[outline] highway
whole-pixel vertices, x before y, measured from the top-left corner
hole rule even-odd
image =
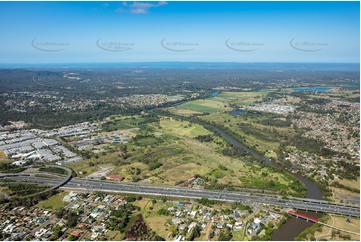
[[[51,187],[45,190],[38,193],[25,196],[23,197],[31,197],[38,194],[45,193],[49,191],[54,190],[61,187],[63,185],[67,183],[72,177],[72,171],[68,168],[62,166],[50,165],[45,166],[48,167],[59,168],[66,171],[66,176],[64,177],[57,176],[57,174],[51,173],[41,173],[41,174],[50,176],[55,178],[54,180],[52,181],[56,181],[56,183],[52,182],[44,182],[45,184],[48,183],[48,185],[51,185]],[[25,176],[26,177],[30,177],[34,175],[35,174],[27,173],[11,173],[7,174],[0,174],[0,179],[2,178],[11,177],[13,178]],[[57,177],[58,178],[60,178],[60,180],[56,180]]]
[[[90,192],[95,191],[149,195],[185,198],[195,199],[206,198],[213,200],[227,201],[232,202],[255,203],[259,204],[281,206],[281,207],[298,209],[310,211],[347,215],[358,217],[360,216],[360,212],[359,207],[347,204],[337,203],[314,199],[306,199],[289,197],[286,199],[278,196],[274,196],[267,194],[254,194],[243,192],[217,191],[205,190],[200,190],[189,188],[169,187],[165,186],[143,185],[137,184],[102,181],[74,178],[64,184],[59,188],[81,190]],[[37,183],[42,183],[51,186],[59,184],[59,180],[32,176],[15,176],[8,179]]]

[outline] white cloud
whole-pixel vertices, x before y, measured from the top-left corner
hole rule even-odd
[[[125,12],[133,14],[147,14],[151,8],[156,8],[167,4],[167,2],[163,1],[155,3],[151,2],[133,2],[129,4],[129,2],[123,2],[121,7],[116,10],[118,12],[124,13]]]

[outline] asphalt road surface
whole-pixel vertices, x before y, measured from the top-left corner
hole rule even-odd
[[[137,194],[173,197],[189,198],[194,199],[207,198],[213,200],[228,201],[233,202],[254,203],[268,205],[272,205],[310,211],[347,215],[359,217],[360,215],[360,208],[352,205],[313,199],[288,197],[287,199],[279,196],[266,194],[257,194],[242,192],[218,191],[202,190],[187,188],[172,187],[149,185],[145,185],[94,180],[74,178],[60,187],[63,188],[74,189],[88,191],[88,192],[95,191],[126,193]],[[18,176],[10,178],[13,180],[19,180],[27,182],[42,183],[51,186],[59,183],[59,180],[32,176]]]

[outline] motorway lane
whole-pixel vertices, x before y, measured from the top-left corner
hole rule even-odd
[[[96,181],[80,179],[74,179],[69,183],[72,184],[81,186],[83,185],[87,185],[99,188],[114,188],[116,189],[121,187],[125,189],[129,189],[132,190],[137,189],[150,191],[155,192],[163,191],[167,192],[174,191],[191,195],[192,194],[204,194],[216,197],[221,195],[222,197],[226,196],[232,199],[236,199],[240,197],[261,198],[266,201],[278,200],[283,199],[279,196],[271,196],[267,194],[259,195],[251,195],[250,193],[236,192],[221,191],[199,190],[185,188],[171,187],[142,185],[136,184],[116,183],[112,182]],[[286,200],[291,200],[296,203],[299,202],[319,205],[320,204],[332,205],[336,207],[344,208],[346,207],[355,208],[359,208],[348,204],[337,203],[317,200],[311,200],[299,198],[294,199],[290,198]]]
[[[328,203],[327,201],[309,200],[303,201],[299,199],[294,200],[290,199],[283,199],[279,197],[274,197],[267,195],[256,195],[248,193],[236,192],[220,191],[198,190],[187,188],[168,187],[120,183],[82,179],[76,179],[74,178],[62,187],[68,188],[99,191],[118,192],[164,196],[195,198],[199,199],[203,197],[210,199],[236,202],[243,202],[265,204],[301,209],[312,211],[325,212],[330,213],[350,215],[359,217],[359,207],[342,204]],[[18,179],[24,181],[46,183],[50,185],[57,184],[58,182],[47,178],[31,177],[14,177],[11,179]]]

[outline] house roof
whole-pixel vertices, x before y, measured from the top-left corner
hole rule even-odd
[[[73,230],[70,234],[76,237],[77,237],[81,234],[81,230]]]

